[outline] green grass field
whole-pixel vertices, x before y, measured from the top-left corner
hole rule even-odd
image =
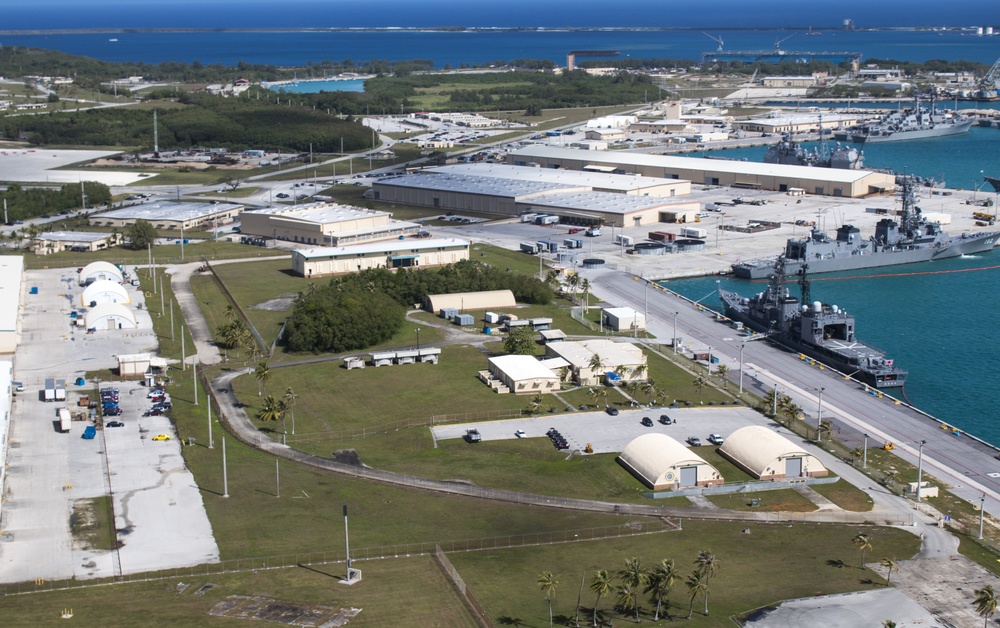
[[[756,492],[751,495],[742,493],[721,495],[706,495],[708,500],[724,509],[753,511],[776,512],[811,512],[819,509],[814,503],[791,488]],[[760,500],[755,504],[754,500]]]
[[[213,260],[248,258],[258,257],[262,259],[287,254],[260,247],[254,247],[236,243],[217,241],[207,241],[183,246],[184,258],[181,257],[181,245],[160,245],[153,247],[153,256],[158,265],[198,261],[203,257]],[[31,269],[77,267],[84,266],[94,261],[106,261],[117,264],[137,264],[144,265],[148,263],[148,254],[146,250],[138,251],[121,247],[117,247],[109,250],[84,253],[76,253],[68,251],[43,256],[25,255],[25,267]]]
[[[705,549],[713,551],[721,565],[717,575],[710,580],[709,617],[702,615],[704,604],[700,596],[695,602],[695,611],[690,622],[682,622],[690,606],[685,585],[679,581],[670,594],[669,618],[656,625],[733,626],[731,616],[784,599],[878,588],[884,580],[875,571],[858,569],[860,556],[850,540],[861,531],[874,532],[876,539],[870,558],[892,556],[902,560],[916,553],[920,541],[910,533],[890,528],[866,529],[847,526],[771,525],[685,520],[681,531],[574,545],[557,545],[507,550],[449,554],[450,559],[497,624],[536,627],[548,626],[548,608],[536,582],[541,571],[551,571],[560,582],[552,607],[557,625],[573,625],[581,578],[585,579],[581,618],[588,626],[596,597],[589,589],[590,580],[597,569],[606,569],[613,573],[624,567],[624,559],[636,556],[647,569],[670,557],[683,578],[692,572],[698,551]],[[651,621],[654,607],[647,596],[640,596],[640,614],[644,623]],[[599,607],[604,622],[611,618],[612,596],[604,596]],[[630,625],[635,619],[618,615],[614,624]],[[823,543],[817,543],[817,535],[822,535]]]

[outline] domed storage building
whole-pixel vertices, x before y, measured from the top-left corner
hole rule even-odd
[[[136,329],[138,325],[134,315],[128,308],[121,304],[108,303],[98,305],[88,310],[85,316],[85,320],[87,329],[95,329],[99,331],[122,329]]]
[[[81,298],[82,305],[86,307],[93,307],[100,304],[113,303],[129,304],[131,302],[127,291],[123,285],[117,282],[109,280],[97,280],[86,287],[83,292]]]
[[[667,435],[659,433],[649,433],[641,436],[631,441],[620,454],[618,462],[652,490],[661,491],[692,487],[710,487],[722,484],[724,480],[718,470],[685,446]]]
[[[751,475],[762,480],[789,479],[826,476],[829,472],[816,457],[806,451],[799,445],[766,427],[760,426],[746,426],[728,436],[719,450],[720,454]]]
[[[82,269],[79,274],[79,285],[85,286],[99,280],[108,280],[118,282],[123,282],[123,274],[121,270],[113,264],[103,261],[96,261],[89,264]]]

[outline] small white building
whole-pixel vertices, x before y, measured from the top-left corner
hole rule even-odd
[[[559,376],[532,356],[526,355],[506,355],[489,358],[488,363],[489,374],[500,381],[512,392],[516,394],[530,394],[558,392],[560,388]]]
[[[605,327],[614,331],[626,331],[645,330],[646,326],[645,315],[629,307],[606,308],[602,314],[603,324]]]
[[[79,285],[84,286],[99,280],[108,280],[116,282],[121,282],[124,280],[122,271],[116,265],[103,261],[97,261],[91,263],[84,267],[79,273],[78,279]]]
[[[127,304],[131,303],[130,297],[126,289],[122,284],[115,281],[102,279],[89,284],[84,290],[81,296],[81,305],[85,307],[93,307],[97,305],[108,303],[114,303]]]
[[[100,331],[107,330],[129,330],[138,328],[138,324],[132,312],[122,304],[109,303],[98,305],[90,309],[85,316],[86,328]]]
[[[617,343],[603,338],[584,341],[565,341],[546,344],[546,356],[553,358],[562,358],[569,363],[571,378],[581,386],[590,386],[599,384],[605,373],[610,372],[620,373],[621,381],[646,380],[647,357],[638,346],[630,343]]]
[[[723,484],[724,479],[717,469],[678,441],[664,434],[658,433],[649,433],[638,437],[631,441],[620,454],[618,462],[648,487],[656,491],[662,491],[693,487],[711,487]]]

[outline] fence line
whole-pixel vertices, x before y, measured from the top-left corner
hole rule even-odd
[[[433,554],[436,563],[455,586],[463,599],[470,608],[478,624],[485,628],[493,628],[494,624],[489,615],[474,593],[466,584],[464,580],[438,544]]]

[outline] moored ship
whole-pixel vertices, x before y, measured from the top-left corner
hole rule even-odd
[[[864,164],[864,154],[853,147],[848,147],[837,144],[833,149],[829,149],[824,140],[821,146],[810,151],[803,147],[796,141],[784,137],[768,148],[763,159],[764,163],[845,169],[862,169]]]
[[[857,143],[874,143],[936,138],[956,135],[968,132],[974,122],[972,118],[952,112],[938,110],[933,99],[929,110],[921,106],[918,97],[915,107],[889,113],[875,122],[848,129],[835,135],[836,140]]]
[[[790,295],[786,283],[786,271],[783,258],[779,258],[773,269],[768,286],[765,291],[749,298],[734,292],[719,288],[719,292],[726,316],[766,335],[779,344],[816,360],[876,388],[902,387],[908,372],[898,367],[882,351],[860,341],[855,336],[855,318],[837,306],[810,301],[809,283],[802,271],[800,282],[803,293],[802,301]]]
[[[875,234],[866,240],[861,237],[860,230],[852,225],[843,225],[837,229],[835,239],[815,227],[806,238],[792,238],[787,241],[783,256],[786,273],[797,273],[805,263],[811,274],[834,272],[922,262],[980,253],[991,250],[1000,238],[1000,233],[994,231],[962,234],[958,236],[948,236],[937,223],[926,220],[915,203],[915,182],[912,177],[903,177],[902,182],[902,206],[898,222],[891,218],[883,218],[877,223]],[[772,272],[775,265],[774,257],[737,262],[731,266],[735,276],[751,279],[766,279]]]

